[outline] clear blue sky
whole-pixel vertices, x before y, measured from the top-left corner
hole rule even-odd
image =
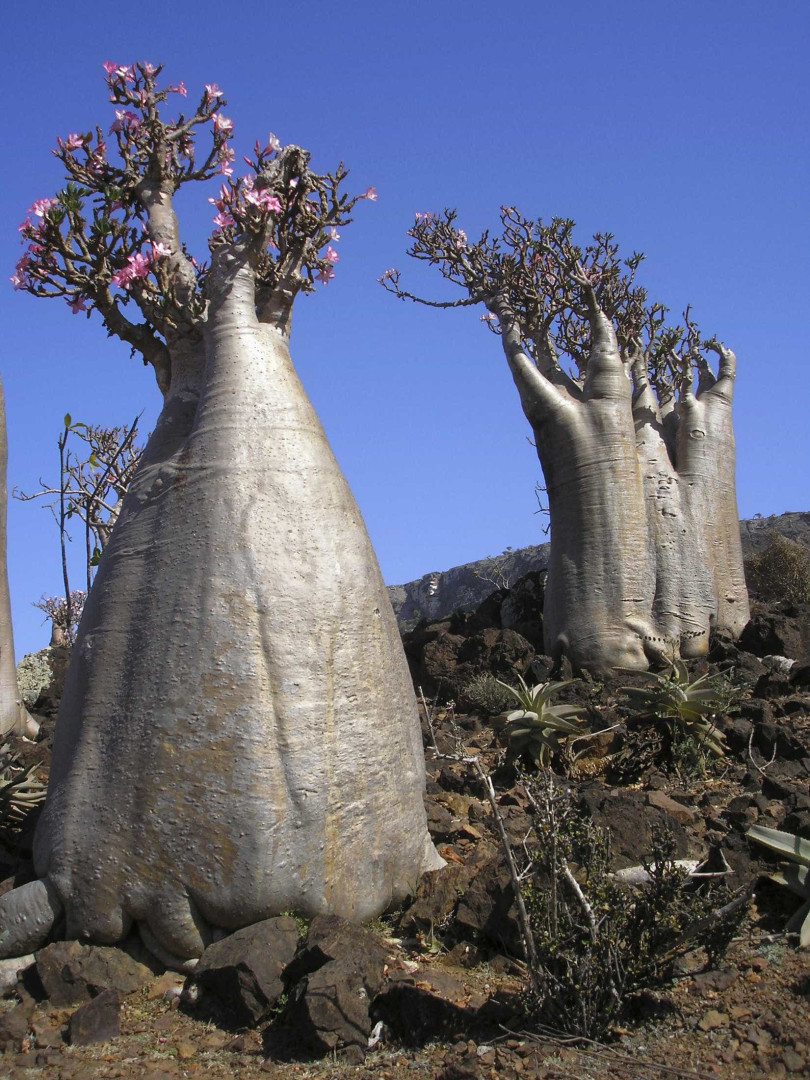
[[[151,59],[195,93],[212,80],[225,90],[237,135],[237,156],[269,131],[312,150],[315,167],[328,169],[344,158],[357,191],[376,185],[380,201],[359,205],[356,222],[342,233],[337,280],[296,305],[293,356],[366,518],[387,582],[395,583],[542,539],[532,488],[541,474],[500,348],[472,311],[436,312],[397,302],[375,283],[383,269],[398,265],[423,292],[432,282],[405,264],[406,232],[416,211],[455,205],[468,234],[495,223],[500,204],[514,204],[529,216],[572,216],[587,233],[603,229],[649,257],[642,277],[654,295],[678,311],[689,301],[700,324],[736,350],[740,364],[736,413],[740,514],[810,510],[807,352],[809,279],[807,103],[810,98],[810,9],[804,0],[765,5],[744,0],[509,2],[375,2],[242,3],[231,8],[208,1],[75,6],[46,0],[38,5],[13,4],[4,17],[4,174],[1,237],[5,281],[20,254],[17,225],[34,198],[52,194],[60,184],[58,162],[49,153],[57,135],[111,123],[100,63]],[[65,304],[16,293],[0,287],[4,333],[0,365],[6,391],[10,446],[9,482],[28,490],[56,475],[56,437],[65,411],[86,422],[116,424],[145,409],[145,425],[155,418],[160,398],[150,372],[92,321],[71,315]],[[47,630],[31,601],[61,589],[57,532],[44,509],[10,501],[9,563],[18,655],[47,643]],[[200,254],[210,209],[203,189],[183,207],[185,232]]]

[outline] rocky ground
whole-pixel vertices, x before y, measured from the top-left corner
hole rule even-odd
[[[638,718],[618,683],[574,682],[558,698],[581,705],[593,736],[554,755],[555,792],[569,792],[573,817],[609,832],[612,870],[638,865],[649,855],[657,826],[665,826],[679,859],[724,858],[732,872],[723,879],[727,899],[756,882],[725,954],[711,964],[704,948],[688,937],[654,982],[635,991],[596,1042],[548,1031],[549,1011],[531,1006],[512,886],[497,823],[500,817],[520,869],[532,855],[538,811],[531,801],[538,774],[511,759],[490,676],[544,679],[552,667],[540,652],[541,576],[530,574],[508,593],[496,593],[475,612],[417,627],[404,638],[416,684],[424,689],[428,821],[447,867],[424,878],[411,904],[368,928],[351,928],[327,918],[306,925],[286,915],[211,945],[191,979],[157,968],[134,941],[124,951],[57,942],[38,952],[17,981],[13,972],[0,1007],[0,1073],[19,1078],[233,1076],[410,1078],[793,1077],[810,1076],[810,956],[784,928],[799,899],[764,875],[775,863],[744,836],[755,822],[810,838],[810,608],[781,604],[758,610],[739,646],[716,640],[708,665],[697,665],[735,688],[718,720],[729,749],[715,762],[670,739],[662,725]],[[31,820],[5,832],[0,850],[0,891],[27,880]],[[58,685],[42,692],[37,708],[44,721],[42,741],[15,747],[45,779]],[[494,809],[481,776],[493,779]]]

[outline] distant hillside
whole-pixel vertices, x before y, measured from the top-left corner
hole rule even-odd
[[[519,549],[443,571],[433,572],[407,584],[389,586],[388,590],[395,614],[402,629],[409,629],[422,618],[437,619],[458,610],[472,610],[498,587],[507,587],[530,571],[547,568],[549,543]],[[771,531],[776,531],[789,538],[810,545],[810,512],[790,512],[777,516],[761,517],[740,521],[743,550],[746,556],[763,548]]]

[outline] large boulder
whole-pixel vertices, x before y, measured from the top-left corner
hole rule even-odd
[[[287,977],[293,985],[284,1018],[284,1024],[306,1052],[319,1056],[331,1051],[344,1051],[351,1048],[361,1056],[367,1046],[373,1025],[370,1014],[371,1003],[383,984],[388,958],[385,948],[374,934],[334,916],[321,916],[314,919],[294,961],[287,970]]]
[[[241,929],[207,947],[193,973],[193,980],[211,994],[237,1024],[252,1025],[264,1018],[285,990],[284,972],[295,956],[299,941],[298,926],[294,918],[282,916],[265,920]]]

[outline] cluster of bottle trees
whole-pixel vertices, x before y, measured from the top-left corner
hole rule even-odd
[[[117,512],[79,626],[57,726],[48,796],[35,838],[36,880],[0,898],[0,955],[12,956],[40,945],[59,924],[68,936],[115,943],[136,924],[150,949],[177,966],[198,956],[212,936],[287,909],[369,919],[409,892],[422,871],[442,865],[425,828],[423,752],[415,700],[391,607],[361,516],[291,363],[289,344],[293,301],[333,277],[337,234],[362,198],[344,193],[346,169],[316,174],[306,151],[273,139],[255,145],[246,175],[234,176],[233,127],[220,89],[212,83],[173,120],[165,120],[166,101],[188,100],[184,84],[160,86],[160,67],[104,65],[115,116],[110,131],[72,132],[56,146],[68,183],[54,197],[36,200],[22,228],[25,249],[13,279],[16,287],[100,316],[108,332],[129,344],[153,370],[164,406]],[[690,318],[674,329],[634,280],[641,256],[622,260],[610,235],[577,248],[568,221],[531,222],[505,207],[501,236],[470,243],[451,213],[417,216],[410,255],[429,262],[463,291],[457,304],[481,305],[502,346],[534,435],[548,490],[553,542],[544,620],[548,651],[597,672],[705,653],[711,627],[740,630],[748,618],[734,492],[731,405],[735,357],[716,341],[703,341]],[[184,245],[174,205],[179,188],[215,179],[220,183],[208,262],[199,265]],[[14,686],[2,713],[5,729],[25,724]],[[4,664],[11,648],[6,588],[1,653]],[[413,297],[390,270],[383,283],[400,297]]]

